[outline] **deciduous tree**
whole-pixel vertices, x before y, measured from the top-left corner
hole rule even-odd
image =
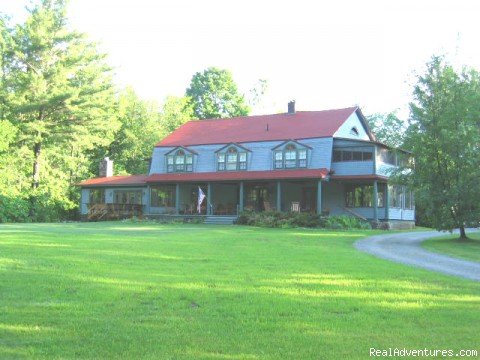
[[[221,69],[214,67],[210,67],[202,72],[198,72],[193,76],[189,87],[186,91],[186,95],[191,98],[195,116],[199,119],[222,118],[248,115],[250,110],[245,101],[244,96],[240,94],[231,74],[228,70]]]
[[[480,193],[478,183],[480,175],[480,74],[473,69],[467,68],[457,71],[441,57],[434,57],[427,65],[426,72],[418,77],[418,81],[414,89],[414,101],[410,104],[411,112],[411,123],[408,130],[408,143],[415,156],[415,167],[411,169],[411,175],[406,177],[417,190],[417,199],[422,202],[436,229],[452,230],[460,227],[460,238],[466,239],[465,227],[470,224],[478,224],[480,217]]]

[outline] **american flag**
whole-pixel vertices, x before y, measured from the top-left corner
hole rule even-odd
[[[199,215],[201,212],[201,205],[206,196],[205,194],[199,186],[198,191],[198,203],[197,208]]]

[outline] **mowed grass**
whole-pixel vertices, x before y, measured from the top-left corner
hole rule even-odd
[[[475,261],[480,262],[480,232],[468,233],[467,231],[468,240],[458,240],[458,235],[454,235],[432,239],[423,242],[422,245],[427,249],[435,252]]]
[[[388,262],[357,251],[351,246],[355,240],[376,232],[370,231],[351,231],[347,232],[295,229],[286,230],[233,226],[130,224],[126,223],[85,223],[81,224],[57,224],[0,225],[0,358],[165,359],[367,359],[371,347],[379,349],[393,348],[478,349],[480,329],[480,284]]]

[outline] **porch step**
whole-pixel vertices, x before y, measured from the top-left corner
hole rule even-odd
[[[237,216],[207,216],[205,219],[204,223],[206,224],[221,225],[232,225],[237,220]]]

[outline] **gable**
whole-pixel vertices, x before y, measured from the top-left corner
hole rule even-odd
[[[338,129],[333,136],[339,138],[346,138],[360,140],[370,140],[369,134],[367,133],[368,129],[367,130],[364,124],[360,119],[357,112],[353,112],[347,119]]]

